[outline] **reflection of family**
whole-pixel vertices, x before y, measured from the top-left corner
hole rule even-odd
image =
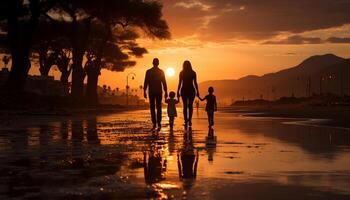
[[[193,103],[196,96],[202,101],[206,100],[207,104],[206,107],[206,111],[208,115],[209,127],[214,126],[214,113],[217,109],[216,98],[213,94],[214,90],[211,86],[208,90],[209,94],[203,98],[200,98],[197,81],[197,77],[196,73],[192,68],[190,61],[185,61],[183,64],[183,68],[179,75],[179,81],[177,93],[177,99],[175,99],[175,92],[170,92],[168,96],[167,86],[164,73],[159,67],[159,61],[156,57],[153,61],[153,66],[151,69],[147,70],[144,83],[144,97],[147,98],[147,88],[150,106],[151,116],[154,130],[158,124],[158,129],[162,128],[161,127],[162,109],[161,105],[162,103],[163,89],[165,93],[164,95],[167,106],[167,111],[169,119],[170,128],[173,128],[174,119],[177,115],[176,109],[176,105],[179,101],[180,95],[182,100],[183,105],[184,127],[192,126]]]

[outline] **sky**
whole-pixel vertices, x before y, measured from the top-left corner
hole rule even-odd
[[[170,67],[174,68],[175,76],[167,78],[170,90],[175,90],[178,79],[178,74],[182,67],[182,63],[186,60],[190,60],[197,74],[199,83],[206,80],[235,79],[248,75],[261,75],[294,66],[310,56],[331,53],[344,57],[350,57],[350,0],[216,0],[163,0],[163,18],[167,21],[172,37],[168,40],[155,40],[144,37],[137,41],[150,52],[142,58],[136,59],[137,63],[133,68],[128,69],[124,72],[111,72],[103,69],[99,82],[100,85],[106,84],[114,88],[126,88],[126,75],[132,72],[136,74],[135,79],[129,82],[131,87],[137,87],[142,85],[146,70],[152,66],[152,58],[157,57],[160,61],[160,67],[165,70]]]

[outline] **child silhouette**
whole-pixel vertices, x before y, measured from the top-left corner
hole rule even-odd
[[[199,97],[200,100],[202,101],[206,100],[207,104],[206,105],[206,110],[208,117],[209,128],[211,128],[214,124],[214,112],[217,111],[217,104],[215,95],[213,95],[214,89],[213,87],[209,87],[208,89],[208,93],[210,93],[203,98]]]
[[[171,129],[173,129],[174,121],[175,117],[177,117],[176,104],[180,103],[178,99],[175,99],[175,92],[171,91],[169,94],[169,98],[164,101],[167,103],[167,112],[169,119],[170,130]]]

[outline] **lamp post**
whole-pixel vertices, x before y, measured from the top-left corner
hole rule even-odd
[[[131,75],[132,80],[134,80],[136,75],[136,74],[132,72],[128,74],[127,73],[126,82],[126,105],[128,105],[129,104],[128,99],[129,87],[130,89],[129,84],[129,75]]]
[[[141,85],[140,84],[139,88],[141,92],[140,91],[141,95],[141,99],[142,98],[143,92],[143,86]]]

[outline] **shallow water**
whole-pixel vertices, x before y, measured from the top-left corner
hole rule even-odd
[[[0,125],[0,199],[123,199],[127,198],[144,199],[171,198],[180,199],[316,199],[350,199],[350,130],[335,128],[299,125],[291,119],[280,119],[245,117],[230,113],[216,113],[214,130],[210,133],[215,137],[207,138],[210,131],[207,127],[206,114],[202,111],[194,112],[193,130],[184,130],[181,124],[182,120],[180,111],[173,131],[169,130],[164,112],[163,126],[160,132],[151,132],[148,111],[134,111],[123,113],[93,116],[56,117],[19,117],[3,121]]]

